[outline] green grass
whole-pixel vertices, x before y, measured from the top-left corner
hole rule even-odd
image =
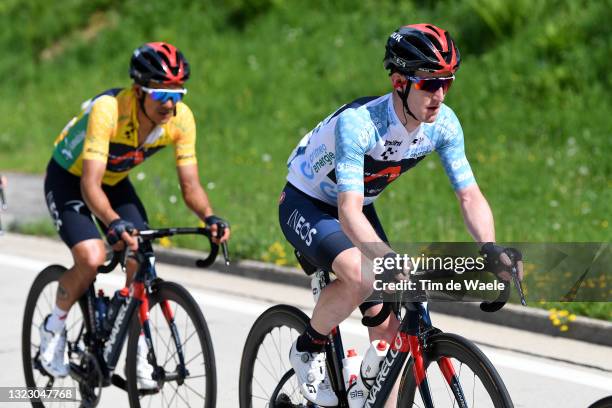
[[[610,228],[612,128],[609,59],[612,52],[612,1],[547,1],[538,2],[490,0],[405,2],[375,1],[300,2],[276,0],[176,1],[170,6],[164,1],[69,0],[60,4],[10,0],[0,5],[2,59],[0,73],[5,80],[0,108],[3,124],[0,134],[0,168],[42,173],[50,156],[53,140],[84,100],[106,88],[129,85],[127,67],[131,50],[145,41],[164,40],[178,45],[193,65],[187,100],[196,115],[198,130],[198,154],[202,180],[218,213],[231,221],[233,229],[232,255],[292,264],[291,253],[277,225],[276,204],[286,173],[285,160],[301,136],[337,107],[360,96],[386,93],[391,89],[381,61],[387,34],[403,23],[429,21],[449,29],[460,46],[463,62],[447,100],[460,119],[465,133],[467,154],[479,183],[493,209],[499,241],[610,241]],[[454,195],[435,155],[388,188],[376,207],[393,241],[469,240]],[[181,203],[171,152],[166,151],[133,172],[146,174],[143,181],[134,181],[155,226],[190,225],[198,221]],[[173,240],[177,245],[200,248],[201,244],[187,238]],[[169,202],[172,195],[180,198],[176,204]]]

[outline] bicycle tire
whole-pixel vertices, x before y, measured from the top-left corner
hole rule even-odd
[[[428,339],[426,348],[423,352],[423,357],[428,379],[434,373],[429,370],[430,363],[436,361],[442,357],[449,357],[467,366],[481,382],[495,408],[510,408],[514,407],[512,400],[502,380],[494,366],[480,349],[472,342],[458,335],[447,333],[437,333]],[[413,373],[414,360],[411,358],[404,371],[398,407],[412,407],[421,405],[414,405],[414,399],[417,392],[417,385]],[[457,402],[453,395],[451,406],[455,407]],[[474,403],[469,403],[469,407],[474,407]],[[434,370],[439,371],[436,364]]]
[[[305,329],[310,319],[300,310],[294,307],[286,305],[278,305],[270,308],[263,313],[254,323],[247,337],[242,355],[239,380],[239,404],[240,408],[252,408],[253,404],[253,376],[259,349],[268,334],[273,330],[284,326],[302,333]],[[288,351],[286,356],[280,356],[288,362]],[[274,390],[269,390],[270,394]]]
[[[35,376],[35,370],[33,366],[33,352],[36,347],[32,340],[32,328],[38,329],[38,325],[34,323],[35,315],[40,320],[44,319],[45,311],[37,310],[38,301],[48,285],[58,281],[67,268],[59,265],[50,265],[41,271],[36,277],[31,286],[27,297],[22,324],[22,337],[21,341],[22,353],[22,361],[26,385],[28,387],[40,387]],[[53,290],[52,296],[46,296],[46,301],[49,308],[48,313],[50,313],[52,307],[55,302],[55,294]],[[33,407],[39,408],[45,406],[40,399],[35,399],[31,401]],[[71,381],[75,384],[77,383],[69,377],[65,377],[67,381]],[[58,406],[56,401],[50,406]],[[64,382],[64,379],[53,380],[56,381]],[[54,386],[62,386],[56,382]],[[81,309],[81,315],[85,314]]]
[[[595,402],[588,407],[589,408],[612,408],[612,396],[608,396],[601,399]]]
[[[195,300],[184,287],[176,283],[158,280],[153,286],[152,293],[149,297],[150,322],[153,328],[153,319],[152,310],[163,300],[169,300],[182,308],[194,326],[195,332],[188,336],[180,337],[184,347],[193,335],[197,333],[204,362],[205,391],[203,408],[213,408],[216,403],[216,370],[214,353],[212,341],[207,324],[200,308]],[[133,408],[141,406],[141,398],[147,398],[147,395],[140,395],[137,384],[136,371],[138,339],[141,329],[138,313],[133,313],[128,340],[126,363],[127,388],[130,404]],[[174,341],[171,337],[165,343],[174,348]],[[159,364],[162,357],[156,350],[156,356]],[[152,397],[159,394],[163,397],[163,387],[158,394],[149,395]],[[161,307],[157,307],[158,312],[162,314]],[[177,316],[177,308],[174,309],[175,317]],[[161,323],[168,327],[164,319]],[[179,389],[177,385],[175,392],[177,395]],[[197,406],[190,403],[186,406]],[[143,406],[149,406],[145,402]],[[190,376],[184,380],[188,381]],[[167,382],[164,386],[171,383]]]

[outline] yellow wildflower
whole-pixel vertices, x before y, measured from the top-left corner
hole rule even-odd
[[[173,245],[172,244],[171,240],[167,237],[161,237],[158,242],[161,246],[165,248],[169,248]]]

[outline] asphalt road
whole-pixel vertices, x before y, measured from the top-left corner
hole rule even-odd
[[[458,333],[477,342],[498,369],[517,407],[582,408],[604,396],[612,394],[612,349],[577,341],[553,337],[432,313],[433,324],[445,331]],[[281,303],[296,305],[309,314],[312,309],[310,290],[247,279],[231,275],[160,264],[157,272],[163,279],[176,281],[187,287],[200,304],[212,334],[217,364],[218,390],[218,407],[233,408],[238,406],[238,378],[241,354],[247,334],[255,319],[270,306]],[[24,385],[21,357],[20,338],[23,311],[29,287],[39,271],[49,263],[70,264],[69,251],[59,241],[11,234],[0,236],[0,306],[3,318],[0,333],[0,387],[15,387]],[[342,325],[345,347],[355,347],[362,351],[367,347],[366,333],[355,315]],[[127,395],[113,386],[103,390],[100,407],[127,407]],[[123,278],[118,272],[97,279],[101,285],[110,289],[120,287]],[[17,403],[0,403],[0,406],[25,406]]]

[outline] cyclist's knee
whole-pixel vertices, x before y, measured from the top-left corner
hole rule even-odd
[[[77,244],[72,248],[72,252],[75,263],[75,267],[79,270],[80,273],[92,279],[97,273],[97,268],[104,263],[106,255],[105,249],[102,241],[98,239],[95,240],[89,240],[83,241]]]
[[[364,300],[370,296],[373,290],[373,279],[369,274],[362,270],[361,259],[361,252],[356,248],[352,248],[344,251],[335,258],[332,267],[339,280],[350,287],[351,293],[354,294],[354,303],[361,304]]]

